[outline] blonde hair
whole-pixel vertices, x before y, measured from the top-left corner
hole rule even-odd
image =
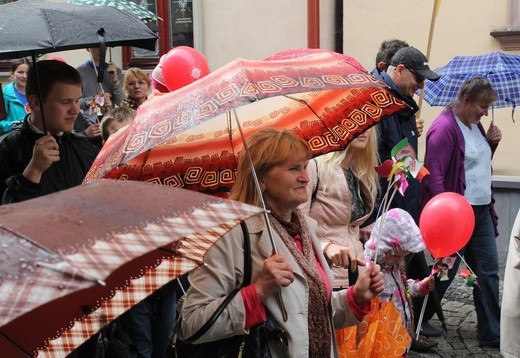
[[[271,128],[267,128],[258,131],[251,136],[247,141],[248,149],[259,181],[275,166],[286,162],[293,159],[302,160],[309,160],[312,155],[311,150],[306,142],[288,130],[279,130]],[[260,206],[260,201],[259,194],[255,186],[250,164],[244,150],[241,150],[235,181],[230,193],[230,199],[246,203],[253,205]]]
[[[345,150],[332,152],[316,158],[321,184],[326,191],[328,187],[336,187],[335,182],[335,170],[340,166],[347,154],[352,153],[352,162],[351,169],[358,179],[366,184],[372,196],[376,197],[379,187],[378,175],[374,169],[379,163],[379,159],[377,147],[377,133],[374,126],[365,132],[367,139],[366,147],[363,149],[358,149],[349,145]]]
[[[124,76],[123,85],[125,92],[127,92],[126,88],[128,87],[130,81],[130,77],[134,77],[138,80],[146,81],[148,88],[149,91],[151,87],[151,81],[148,75],[141,69],[136,67],[132,67],[132,68],[127,69]]]

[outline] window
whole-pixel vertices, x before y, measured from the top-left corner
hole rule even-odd
[[[518,0],[508,0],[507,3],[507,16],[508,14],[507,22],[507,26],[506,31],[513,31],[520,30],[520,1]]]
[[[125,68],[136,66],[149,69],[154,67],[158,62],[161,55],[167,53],[172,47],[184,45],[194,47],[194,27],[193,4],[192,0],[157,0],[153,1],[139,0],[130,0],[140,5],[157,14],[160,19],[148,24],[151,29],[158,32],[159,39],[157,43],[155,51],[149,51],[137,48],[125,48],[123,51],[123,63]]]

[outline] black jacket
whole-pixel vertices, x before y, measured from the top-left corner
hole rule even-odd
[[[53,163],[43,174],[39,184],[32,183],[22,176],[23,171],[30,161],[32,157],[35,141],[44,135],[35,132],[29,127],[27,116],[24,121],[10,132],[0,138],[0,191],[2,195],[2,204],[19,202],[73,187],[81,184],[97,154],[97,150],[93,146],[84,136],[74,133],[64,133],[60,136],[55,137],[59,145],[60,161]]]
[[[387,84],[392,93],[405,102],[409,106],[383,119],[376,127],[378,138],[378,151],[381,163],[391,158],[391,149],[404,138],[408,138],[408,141],[414,149],[417,155],[418,147],[418,132],[415,118],[415,114],[419,109],[417,103],[412,99],[402,94],[397,88],[387,73],[383,72],[376,74],[373,71],[373,75]],[[419,181],[413,178],[407,178],[409,186],[405,192],[404,198],[398,191],[393,198],[390,208],[400,208],[408,212],[418,224],[420,212]],[[387,178],[380,178],[381,190],[372,215],[365,223],[365,225],[374,222],[377,217],[377,213],[380,207],[382,198],[386,192],[388,185]]]

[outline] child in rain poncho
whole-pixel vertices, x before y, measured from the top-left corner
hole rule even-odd
[[[381,265],[381,270],[384,274],[384,290],[379,296],[382,301],[392,300],[401,315],[403,323],[412,338],[415,338],[412,313],[411,298],[425,296],[434,286],[434,277],[430,275],[421,281],[408,279],[406,277],[404,266],[404,259],[408,254],[423,251],[425,247],[420,231],[411,216],[405,211],[401,209],[390,209],[386,214],[384,224],[381,229],[383,215],[378,218],[372,230],[370,239],[366,242],[364,251],[366,259],[374,259],[376,252],[376,244],[378,235],[380,235],[377,254],[377,263]],[[437,346],[437,342],[421,337],[424,350]]]

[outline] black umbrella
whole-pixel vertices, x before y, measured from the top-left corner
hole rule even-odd
[[[100,46],[100,37],[104,39],[107,46],[131,46],[154,50],[157,38],[156,34],[137,17],[127,12],[111,7],[104,7],[51,2],[42,0],[21,0],[0,6],[0,31],[2,40],[0,42],[0,59],[18,58],[38,54]]]
[[[0,59],[18,58],[27,56],[31,56],[36,67],[36,55],[60,51],[94,47],[101,47],[101,58],[104,59],[105,46],[133,46],[154,51],[157,35],[136,16],[112,7],[77,5],[39,0],[20,0],[0,6]],[[38,85],[40,79],[36,78]],[[45,120],[43,123],[45,132]]]

